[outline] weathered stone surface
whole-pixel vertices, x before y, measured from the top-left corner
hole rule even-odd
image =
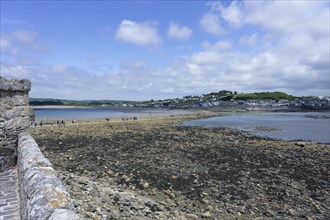
[[[78,217],[73,211],[73,206],[71,202],[70,197],[60,180],[58,179],[56,171],[53,168],[51,164],[43,155],[34,139],[27,133],[20,133],[18,136],[18,165],[21,194],[21,201],[22,219],[47,219],[50,215],[54,219],[67,219],[63,216],[71,217],[69,219],[78,219]],[[59,209],[62,211],[55,211]],[[56,217],[58,213],[60,216]],[[68,210],[66,212],[62,210]]]
[[[53,168],[51,163],[44,157],[35,141],[31,136],[24,132],[30,126],[30,115],[34,116],[34,112],[29,110],[29,102],[28,93],[32,83],[28,80],[6,80],[0,76],[0,174],[6,174],[5,171],[16,170],[17,163],[18,177],[16,174],[16,187],[10,187],[12,177],[7,175],[0,175],[0,220],[5,219],[34,219],[38,220],[49,219],[69,219],[78,219],[78,215],[75,214],[69,195],[61,182],[57,177],[57,173]],[[18,196],[18,190],[20,195]]]
[[[14,135],[16,136],[20,133],[25,131],[30,125],[30,121],[28,116],[26,117],[19,117],[11,119],[5,122],[5,126],[4,131],[6,134]]]
[[[18,182],[18,177],[17,170],[16,168],[12,168],[0,173],[0,220],[16,220],[20,219],[20,212]]]
[[[22,106],[17,106],[19,107],[13,107],[12,109],[5,112],[4,112],[3,116],[5,120],[9,120],[13,118],[21,117],[25,117],[29,115],[29,109]]]
[[[189,220],[198,220],[198,216],[194,214],[186,214],[186,218]]]
[[[65,209],[56,209],[48,219],[49,220],[56,220],[63,219],[72,220],[76,220],[80,218],[77,218],[77,216],[73,211]]]
[[[28,80],[7,80],[1,77],[0,78],[0,145],[2,149],[0,153],[0,172],[10,168],[16,165],[17,157],[17,136],[20,132],[24,132],[29,126],[30,122],[29,118],[28,93],[31,87],[31,82]],[[8,152],[13,152],[9,155]]]
[[[30,91],[31,87],[31,81],[29,80],[16,80],[18,79],[7,80],[3,78],[0,78],[0,90],[11,91],[26,91],[24,92]]]

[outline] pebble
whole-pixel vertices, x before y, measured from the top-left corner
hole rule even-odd
[[[295,141],[295,145],[302,147],[305,147],[306,146],[306,142],[300,141],[296,142]]]
[[[54,135],[47,135],[34,137],[49,142],[43,150],[58,172],[72,197],[74,205],[80,216],[91,219],[193,219],[229,219],[233,218],[246,219],[293,219],[304,218],[327,219],[327,210],[325,204],[329,201],[327,183],[324,179],[329,172],[324,165],[329,163],[329,145],[280,141],[248,137],[238,132],[215,128],[188,128],[169,125],[154,125],[145,127],[143,123],[151,122],[141,120],[141,124],[133,124],[133,128],[121,123],[113,124],[114,129],[102,131],[102,123],[85,125],[88,132],[70,131],[71,127],[67,127],[65,133],[60,139],[50,140]],[[311,195],[309,188],[315,189],[313,203],[308,200]],[[301,177],[307,174],[310,181],[302,181]],[[171,141],[172,136],[179,137],[178,141]],[[89,140],[96,135],[94,141]],[[58,146],[60,140],[63,144]]]
[[[186,218],[189,220],[198,220],[198,216],[194,214],[186,214]]]
[[[205,211],[202,215],[202,217],[206,218],[210,218],[211,216],[211,214],[208,210],[206,213]]]

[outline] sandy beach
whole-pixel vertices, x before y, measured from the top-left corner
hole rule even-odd
[[[157,117],[146,117],[136,120],[123,121],[119,119],[111,121],[99,120],[88,121],[68,126],[46,126],[29,129],[45,155],[52,163],[72,196],[78,214],[84,219],[328,219],[330,211],[330,187],[329,183],[330,145],[305,142],[283,141],[248,136],[235,130],[219,128],[185,127],[179,126],[181,121],[214,114],[204,112],[177,116],[164,115]]]
[[[70,124],[73,119],[79,122],[85,122],[98,121],[104,119],[112,120],[116,120],[124,118],[129,120],[135,118],[143,119],[144,118],[154,118],[172,116],[184,116],[205,113],[205,111],[197,110],[168,109],[156,108],[150,108],[128,107],[100,107],[72,106],[31,106],[36,111],[48,111],[55,113],[53,116],[52,113],[47,113],[49,114],[43,116],[36,113],[36,119],[35,119],[38,123],[42,122],[44,124],[54,124],[58,120],[63,120],[67,123],[68,121]],[[208,114],[215,115],[216,113],[209,112]],[[84,112],[81,116],[81,111]],[[73,111],[76,114],[72,114]],[[85,112],[88,111],[88,113]]]

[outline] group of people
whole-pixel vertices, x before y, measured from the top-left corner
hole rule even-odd
[[[65,125],[65,121],[64,120],[60,121],[58,119],[57,124],[58,125]]]
[[[31,126],[37,127],[38,125],[42,127],[43,126],[43,122],[41,120],[39,123],[36,121],[31,121]],[[56,123],[58,125],[58,126],[63,125],[64,125],[67,123],[63,120],[57,120]],[[72,119],[71,123],[73,124],[77,123],[77,120],[73,119]],[[50,123],[50,125],[54,125],[55,123]]]
[[[136,117],[122,117],[122,121],[135,120],[139,119]],[[67,123],[63,120],[58,120],[56,121],[56,125],[61,126],[59,125],[64,125]],[[31,126],[35,126],[34,127],[38,126],[38,122],[36,121],[31,121]],[[72,119],[71,123],[74,124],[78,123],[77,122],[77,120],[73,119]],[[39,126],[43,126],[43,124],[40,120]],[[110,121],[111,120],[110,118],[106,118],[106,121]],[[54,125],[55,123],[51,123],[51,125]]]
[[[38,122],[34,121],[31,121],[31,126],[32,126],[36,127],[38,124]],[[39,124],[41,126],[43,126],[43,124],[41,121]]]
[[[122,121],[128,121],[129,119],[132,120],[137,120],[137,117],[129,117],[131,118],[126,117],[122,117]]]

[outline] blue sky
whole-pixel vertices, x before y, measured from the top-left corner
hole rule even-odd
[[[225,89],[240,92],[271,91],[282,91],[295,95],[315,95],[330,96],[329,91],[330,48],[329,43],[329,1],[186,1],[5,1],[1,0],[1,76],[8,78],[29,78],[32,82],[31,97],[40,97],[74,99],[112,99],[137,100],[160,99],[196,95]]]

